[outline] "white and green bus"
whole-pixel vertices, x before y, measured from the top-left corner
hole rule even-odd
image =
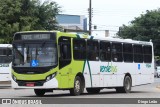
[[[108,88],[115,88],[117,92],[128,93],[131,91],[131,87],[146,84],[153,83],[154,79],[154,61],[153,46],[152,42],[137,41],[125,39],[118,39],[106,37],[107,38],[97,38],[92,36],[75,34],[63,32],[53,31],[30,31],[28,32],[19,32],[15,33],[13,43],[13,52],[12,75],[12,87],[16,89],[27,89],[34,89],[35,94],[38,96],[43,96],[46,92],[50,92],[54,90],[70,90],[71,95],[80,95],[86,87],[87,93],[99,93],[101,89]]]
[[[10,44],[0,44],[0,84],[4,82],[10,82],[11,80],[11,67],[12,63],[11,65],[12,57],[12,45]]]

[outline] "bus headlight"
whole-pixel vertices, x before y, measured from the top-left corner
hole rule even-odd
[[[51,76],[49,76],[46,78],[46,82],[47,81],[51,80]]]
[[[46,82],[52,79],[56,76],[57,72],[56,72],[52,74],[48,76],[47,75]]]
[[[51,77],[52,78],[54,78],[56,76],[57,72],[56,72],[52,74]]]

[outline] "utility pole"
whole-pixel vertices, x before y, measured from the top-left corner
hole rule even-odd
[[[92,0],[89,0],[89,10],[88,8],[89,12],[89,35],[91,35],[92,29]]]

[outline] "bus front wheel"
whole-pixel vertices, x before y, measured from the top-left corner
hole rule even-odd
[[[34,89],[35,94],[38,96],[44,96],[45,92],[45,90],[43,89]]]
[[[74,96],[80,95],[82,93],[83,89],[81,78],[78,76],[75,78],[74,84],[74,88],[70,89],[70,94]]]
[[[116,88],[116,92],[121,93],[130,93],[131,91],[132,81],[130,77],[129,76],[125,76],[124,81],[123,87],[118,87]]]

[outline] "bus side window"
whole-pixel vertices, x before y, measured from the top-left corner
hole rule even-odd
[[[1,47],[0,50],[0,63],[10,63],[12,60],[12,52],[11,54],[12,50],[9,48],[5,48]]]
[[[134,51],[134,62],[139,63],[143,63],[143,50],[142,45],[135,45],[137,44],[133,45],[134,49],[133,47]]]
[[[85,39],[80,39],[74,38],[73,41],[73,56],[75,60],[85,60],[86,58],[86,43]]]
[[[133,62],[133,49],[132,44],[126,43],[124,43],[123,46],[123,54],[124,62]]]
[[[110,42],[101,41],[100,44],[100,60],[103,61],[111,61],[111,54],[110,47],[111,49],[110,45]]]
[[[117,62],[122,62],[123,61],[122,52],[122,43],[112,43],[112,61]]]
[[[151,63],[152,61],[152,46],[143,46],[144,60],[145,63]]]
[[[99,44],[97,40],[87,40],[87,59],[91,61],[98,61],[99,59]]]

